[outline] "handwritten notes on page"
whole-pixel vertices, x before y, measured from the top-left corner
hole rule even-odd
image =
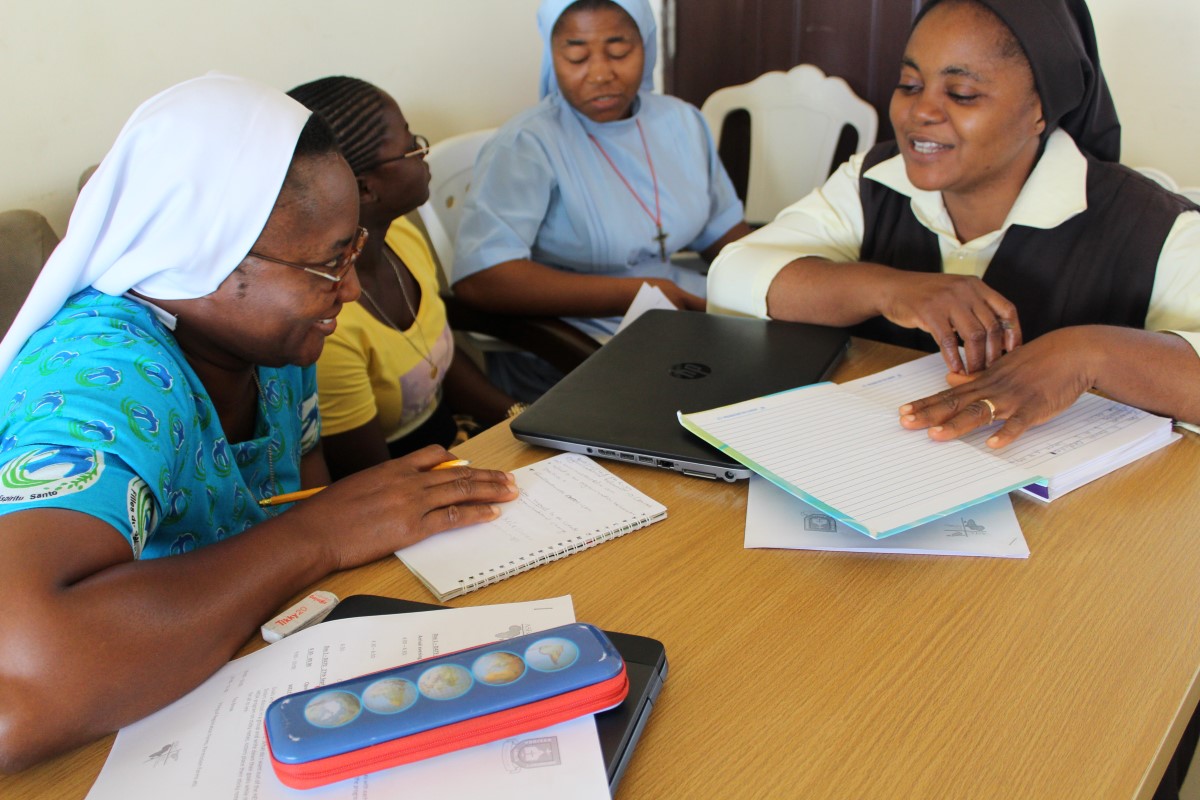
[[[516,500],[500,505],[501,515],[496,520],[438,534],[397,552],[398,558],[442,601],[620,536],[665,518],[668,509],[584,455],[564,453],[514,471],[520,493]]]
[[[562,797],[566,785],[572,798],[609,799],[608,781],[593,717],[589,716],[510,740],[491,743],[301,792],[287,788],[274,775],[266,749],[262,718],[269,702],[278,696],[502,638],[515,631],[534,632],[575,621],[570,596],[529,602],[337,620],[310,627],[250,655],[230,662],[189,694],[164,709],[120,731],[108,759],[86,800],[160,800],[164,798],[221,798],[228,800],[358,800],[369,797],[476,797],[520,799]],[[531,742],[553,742],[555,762],[526,767],[522,749]]]
[[[884,539],[872,539],[842,525],[816,508],[760,477],[754,475],[749,482],[745,537],[745,548],[772,548],[871,553],[918,554],[1028,558],[1030,553],[1008,496],[1001,496]]]
[[[898,424],[899,405],[943,390],[945,369],[937,354],[842,385],[818,384],[707,411],[679,416],[684,427],[836,520],[876,538],[890,536],[1015,489],[1040,482],[1045,484],[1045,496],[1051,498],[1175,440],[1169,421],[1095,395],[1085,395],[1064,414],[1026,433],[1017,443],[997,452],[984,444],[991,427],[951,442],[933,442],[924,431],[908,431]]]

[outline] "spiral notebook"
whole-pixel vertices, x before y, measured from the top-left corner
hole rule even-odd
[[[668,509],[584,455],[565,453],[513,471],[521,495],[514,501],[501,505],[501,514],[496,520],[434,535],[395,554],[441,602],[620,536],[665,518]]]

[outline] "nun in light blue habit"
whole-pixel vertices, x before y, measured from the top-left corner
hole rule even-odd
[[[597,122],[604,112],[572,106],[572,91],[561,88],[555,73],[551,40],[556,21],[575,4],[570,0],[544,0],[537,14],[544,45],[539,104],[508,121],[480,151],[455,246],[454,283],[505,262],[525,259],[571,273],[633,278],[664,278],[703,298],[706,282],[698,272],[671,264],[670,255],[682,249],[704,251],[743,223],[743,207],[717,155],[711,135],[698,109],[679,99],[652,93],[652,77],[657,54],[656,25],[647,0],[615,0],[606,7],[623,9],[637,26],[645,59],[640,84],[624,118]],[[620,316],[567,320],[602,341],[616,330]]]

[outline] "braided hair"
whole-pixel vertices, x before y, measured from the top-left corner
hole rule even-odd
[[[296,87],[287,93],[327,121],[335,134],[339,148],[356,176],[373,167],[387,128],[382,115],[384,107],[381,90],[366,81],[344,76],[322,78]]]

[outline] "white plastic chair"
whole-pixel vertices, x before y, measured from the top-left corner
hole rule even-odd
[[[804,64],[785,72],[777,71],[767,72],[748,83],[716,90],[703,104],[702,112],[719,145],[724,120],[731,113],[744,109],[750,116],[750,154],[745,219],[754,225],[769,222],[784,208],[822,184],[837,165],[832,162],[844,126],[854,127],[858,137],[856,152],[863,152],[874,145],[878,129],[878,115],[872,106],[857,96],[843,79],[828,76],[815,66]]]
[[[1169,190],[1173,192],[1179,192],[1180,188],[1178,184],[1173,178],[1163,171],[1153,167],[1134,167],[1133,169],[1145,176],[1150,178]]]
[[[464,202],[470,186],[475,156],[496,129],[484,129],[455,136],[433,144],[425,157],[431,172],[430,199],[417,209],[431,245],[441,265],[445,288],[443,294],[453,328],[468,334],[471,344],[482,351],[528,350],[542,357],[563,371],[568,372],[598,347],[597,343],[585,334],[557,318],[525,317],[491,314],[468,307],[454,298],[450,288],[455,236],[461,220]]]
[[[475,158],[482,146],[496,131],[492,128],[461,134],[433,144],[425,158],[431,171],[430,199],[417,209],[434,251],[441,263],[446,285],[450,286],[450,273],[454,257],[454,240],[462,215],[462,209],[470,183]]]

